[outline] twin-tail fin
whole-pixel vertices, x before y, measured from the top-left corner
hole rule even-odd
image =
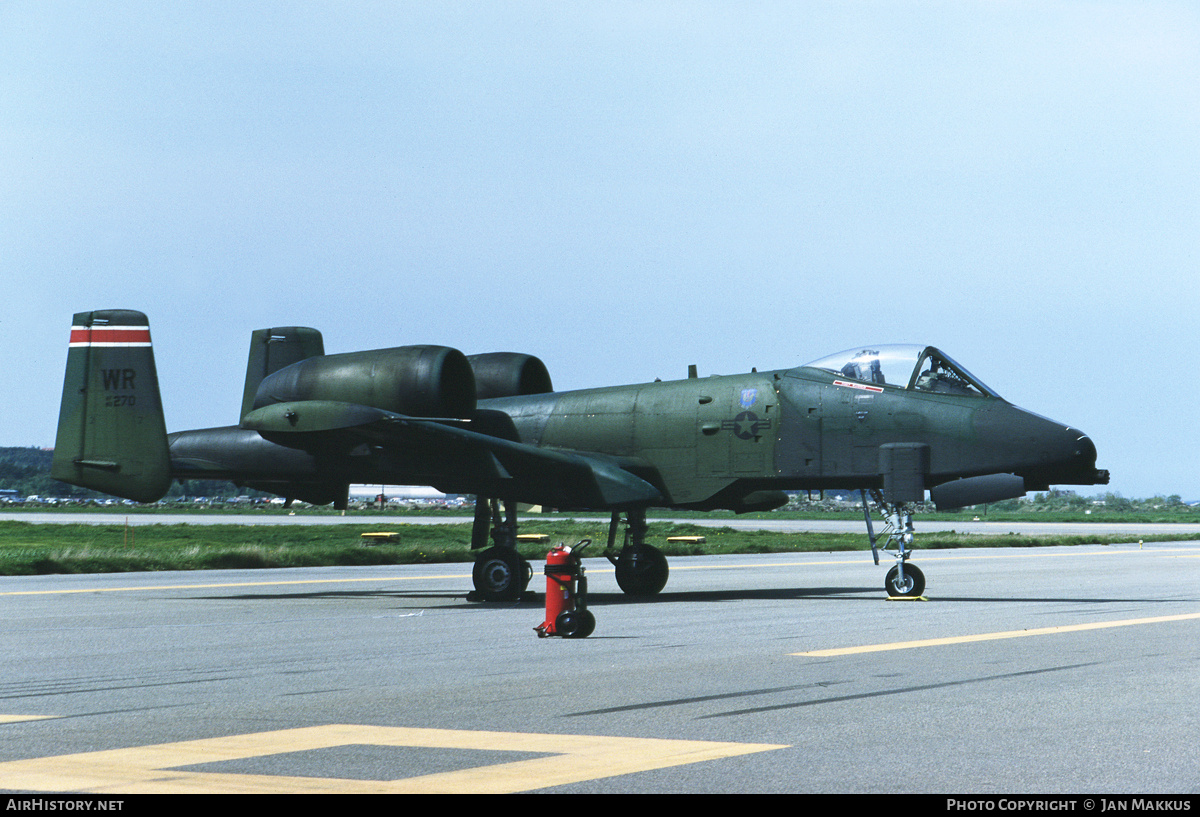
[[[252,334],[240,417],[244,418],[253,408],[259,385],[266,377],[287,366],[304,359],[324,355],[323,338],[318,330],[306,327],[281,327],[255,330]]]
[[[155,502],[167,493],[171,479],[168,443],[147,317],[143,313],[130,310],[101,310],[74,315],[51,476],[62,481],[141,502]]]

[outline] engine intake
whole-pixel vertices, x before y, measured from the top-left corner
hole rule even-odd
[[[505,352],[472,355],[467,357],[474,374],[477,400],[494,398],[548,393],[553,391],[547,368],[539,358],[526,354]]]

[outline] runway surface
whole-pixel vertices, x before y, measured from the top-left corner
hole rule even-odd
[[[651,602],[629,602],[620,594],[607,561],[587,559],[597,631],[587,640],[537,639],[533,629],[545,617],[541,602],[468,604],[469,565],[21,577],[0,578],[0,640],[6,659],[0,694],[0,788],[9,791],[100,792],[717,792],[1184,793],[1200,789],[1197,699],[1200,688],[1200,543],[919,552],[929,601],[887,601],[882,574],[865,553],[674,558],[666,591]],[[539,564],[533,588],[545,589]]]

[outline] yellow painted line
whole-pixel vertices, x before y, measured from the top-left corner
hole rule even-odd
[[[1141,551],[1135,548],[1129,549],[1108,547],[1104,551],[1081,553],[1039,553],[1035,552],[946,555],[933,556],[930,551],[915,551],[912,556],[913,562],[938,562],[972,560],[1018,559],[1084,557],[1142,554],[1147,555],[1169,555],[1183,549],[1162,549],[1151,552]],[[863,564],[862,555],[863,551],[855,551],[856,557],[831,559],[807,559],[802,561],[770,562],[730,565],[671,565],[671,571],[706,570],[728,570],[752,568],[800,567],[855,564]],[[588,572],[606,572],[589,567]],[[881,565],[887,563],[889,559],[881,559]],[[1199,558],[1200,554],[1190,554]]]
[[[864,562],[861,557],[856,559],[834,560],[826,560],[818,561],[814,560],[786,562],[772,562],[730,565],[677,565],[673,563],[669,566],[671,572],[680,571],[727,570],[787,567],[803,567],[850,564],[864,565]]]
[[[104,793],[463,793],[486,794],[513,793],[784,748],[785,745],[453,730],[350,725],[326,725],[0,763],[0,788],[11,790]],[[397,766],[395,779],[369,780],[198,771],[180,768],[289,753],[328,749],[351,745],[362,745],[537,753],[549,756],[406,778]]]
[[[1031,636],[1048,635],[1129,626],[1200,619],[1200,613],[1177,615],[1082,624],[940,638],[802,652],[790,654],[795,656],[818,657],[831,657],[866,653],[998,640]]]
[[[22,715],[8,715],[0,714],[0,724],[24,722],[50,719],[54,719],[60,716],[44,716]]]

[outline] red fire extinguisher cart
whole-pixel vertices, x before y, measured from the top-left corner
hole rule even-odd
[[[547,555],[545,573],[547,577],[546,594],[546,620],[535,629],[539,637],[558,636],[569,638],[585,638],[595,630],[595,616],[586,608],[587,582],[579,553],[590,544],[592,540],[584,539],[572,548],[561,544],[555,546]]]

